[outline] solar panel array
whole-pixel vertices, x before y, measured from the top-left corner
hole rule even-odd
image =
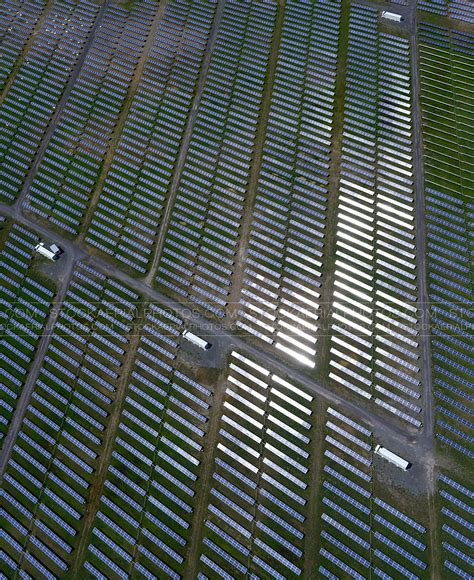
[[[285,12],[272,97],[247,253],[237,326],[310,367],[315,365],[322,267],[326,235],[326,217],[335,97],[336,72],[339,38],[340,2],[301,3],[292,1],[285,4]]]
[[[16,206],[4,211],[20,221],[0,216],[0,433],[2,482],[0,578],[258,578],[427,578],[439,564],[442,577],[472,578],[473,492],[464,484],[466,459],[472,459],[472,255],[474,248],[474,154],[472,139],[474,36],[464,31],[474,14],[465,0],[418,0],[418,8],[463,21],[445,28],[428,23],[396,29],[380,18],[380,6],[325,0],[189,0],[110,2],[59,0],[4,0],[0,6],[0,199],[12,203],[31,181],[25,207],[75,237],[86,226],[85,241],[125,270],[118,281],[103,274],[95,251],[82,263],[82,236],[74,249],[63,239],[65,254],[56,265],[33,253],[40,236],[24,226],[33,217]],[[412,72],[414,40],[419,42],[425,190],[426,264],[430,311],[435,449],[427,431],[402,430],[406,426],[422,428],[423,389],[420,356],[419,276],[415,235],[414,165]],[[252,339],[252,355],[225,334],[210,352],[179,352],[188,316],[153,301],[152,279],[163,290],[219,318],[235,319],[240,335]],[[407,474],[374,453],[375,439],[384,439],[385,411],[402,420],[385,443],[417,464]],[[321,351],[330,371],[299,375],[303,385],[318,377],[311,394],[267,362],[284,353],[278,367],[297,377],[288,360],[305,370],[316,368]],[[423,486],[431,476],[433,459],[450,468],[438,476],[434,499]],[[321,300],[331,292],[330,335],[322,337]],[[333,400],[351,398],[335,408],[312,396],[323,388]],[[55,288],[67,283],[65,298],[55,313]],[[363,406],[373,413],[373,429],[357,416]],[[133,282],[128,273],[150,276]],[[146,300],[124,282],[146,292]],[[341,123],[334,116],[343,107]]]
[[[465,580],[471,579],[474,562],[472,555],[474,526],[472,522],[472,516],[474,512],[474,491],[459,483],[444,473],[440,473],[438,479],[438,497],[440,513],[442,555],[444,572],[447,575]]]
[[[309,469],[312,459],[311,452],[313,398],[238,352],[234,351],[231,358],[214,461],[214,468],[200,556],[202,574],[212,577],[223,576],[222,569],[230,577],[257,576],[280,578],[301,576],[303,568],[303,551],[310,490]]]
[[[18,570],[23,570],[35,577],[57,578],[68,570],[80,537],[81,523],[90,497],[91,489],[106,441],[110,414],[122,376],[123,363],[127,353],[134,317],[134,309],[130,301],[139,298],[131,290],[81,263],[76,270],[63,303],[28,406],[3,478],[2,500],[6,521],[3,546],[9,558],[5,571],[10,578]]]
[[[469,0],[418,0],[417,8],[441,16],[445,16],[472,24],[474,24],[474,8],[472,4]]]
[[[324,458],[321,500],[321,531],[319,545],[319,573],[325,578],[351,577],[360,580],[371,577],[383,578],[402,577],[413,579],[422,577],[427,568],[426,545],[426,528],[373,493],[376,470],[373,464],[373,437],[371,431],[361,424],[330,407],[327,412],[324,434]]]
[[[248,187],[276,13],[276,2],[246,3],[228,0],[225,5],[209,67],[205,85],[169,223],[157,277],[158,282],[167,289],[189,299],[219,317],[224,316],[228,301]]]
[[[337,217],[335,275],[333,301],[330,377],[333,383],[351,390],[415,427],[421,427],[421,382],[419,376],[419,362],[416,255],[413,196],[412,131],[409,43],[404,39],[378,31],[378,13],[375,8],[353,4],[350,11],[349,36],[338,213]]]
[[[473,427],[472,416],[472,343],[473,333],[472,307],[474,294],[472,252],[474,248],[474,204],[471,197],[474,193],[474,150],[470,136],[470,111],[474,104],[472,67],[467,66],[474,55],[474,37],[423,23],[420,27],[421,98],[423,113],[426,182],[425,195],[426,204],[428,287],[431,304],[431,339],[434,393],[436,400],[436,436],[439,442],[462,455],[472,458]]]
[[[436,437],[442,443],[468,457],[473,458],[472,444],[473,440],[472,405],[474,400],[472,393],[472,348],[473,328],[472,315],[473,287],[470,269],[471,255],[474,245],[474,203],[463,203],[462,199],[427,188],[426,193],[426,216],[428,228],[427,236],[429,252],[428,266],[429,270],[428,279],[431,302],[431,342],[434,374],[433,381],[436,404]]]
[[[15,66],[24,48],[31,36],[44,10],[46,4],[45,0],[5,0],[0,7],[0,28],[2,31],[2,35],[0,39],[0,48],[2,55],[2,60],[0,64],[0,92],[4,89]]]
[[[200,0],[173,0],[167,4],[164,14],[161,20],[109,171],[85,239],[92,245],[139,272],[145,272],[149,267],[161,222],[162,212],[170,191],[184,133],[189,117],[201,67],[213,22],[216,3]]]
[[[21,191],[25,180],[46,131],[90,33],[98,12],[98,5],[84,1],[79,4],[70,0],[57,0],[48,12],[47,16],[0,106],[0,122],[2,126],[2,134],[0,138],[0,200],[13,201]]]
[[[5,218],[1,217],[0,228],[9,228],[0,254],[0,376],[0,449],[2,446],[19,398],[28,375],[29,369],[49,314],[52,299],[54,295],[53,285],[40,279],[36,273],[32,272],[34,265],[34,248],[39,240],[38,235],[15,223],[10,229],[5,223]]]
[[[157,4],[155,0],[144,0],[133,4],[131,11],[109,4],[105,11],[102,24],[95,36],[86,58],[49,143],[29,192],[27,203],[29,209],[70,233],[77,234],[83,222],[93,192],[98,179],[118,121],[128,95],[129,89],[151,27]]]
[[[472,87],[474,76],[471,63],[474,56],[474,35],[447,29],[423,22],[419,27],[421,97],[423,109],[423,124],[425,149],[425,175],[426,185],[449,195],[466,195],[472,197],[474,193],[473,147],[470,137],[471,110],[473,101]]]
[[[194,509],[199,483],[208,418],[213,398],[212,391],[177,369],[176,359],[183,322],[171,312],[155,304],[146,306],[146,314],[133,367],[127,388],[98,511],[95,519],[83,569],[95,577],[128,578],[132,575],[149,578],[181,578],[185,564],[190,536],[193,532]]]

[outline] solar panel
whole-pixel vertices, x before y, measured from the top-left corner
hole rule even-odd
[[[211,489],[211,494],[221,500],[225,504],[238,513],[245,519],[249,521],[253,521],[253,516],[247,511],[231,500],[226,496],[214,488]]]
[[[331,553],[327,550],[323,548],[320,549],[320,554],[342,570],[351,577],[357,580],[364,580],[364,577]]]
[[[365,549],[368,550],[370,549],[370,544],[358,535],[353,532],[349,529],[327,514],[323,513],[320,518],[334,527],[344,535],[350,538]]]
[[[347,469],[355,475],[367,482],[371,482],[371,477],[368,475],[333,453],[327,450],[324,453],[324,455],[338,464]]]
[[[275,496],[266,490],[261,488],[260,495],[270,500],[276,505],[282,509],[301,523],[305,521],[305,517],[284,502],[280,500]]]
[[[304,534],[286,521],[275,514],[265,506],[259,503],[258,508],[259,512],[260,511],[268,517],[274,522],[280,525],[284,529],[291,534],[297,538],[301,540],[304,538]]]
[[[382,534],[376,531],[374,535],[375,538],[391,548],[399,554],[403,556],[411,562],[420,568],[424,570],[428,566],[424,562],[414,556],[399,546],[394,542],[386,537]]]
[[[243,574],[245,574],[248,572],[248,568],[245,566],[235,558],[233,557],[207,537],[203,538],[203,544],[208,547],[220,556],[229,564],[237,570]]]
[[[201,561],[207,565],[210,569],[214,571],[221,577],[225,580],[234,580],[234,578],[207,556],[205,554],[201,554],[200,559]]]
[[[409,534],[384,518],[378,514],[374,515],[374,520],[380,523],[393,532],[398,535],[411,544],[417,548],[423,551],[426,549],[426,545],[419,541],[415,538]]]
[[[321,537],[325,539],[333,545],[338,548],[357,562],[366,568],[370,568],[370,562],[358,554],[358,553],[351,549],[331,535],[323,530],[321,533]]]
[[[179,516],[172,510],[166,506],[161,502],[157,499],[155,497],[149,496],[148,500],[151,503],[162,512],[170,518],[180,526],[185,529],[188,529],[190,525],[186,520]]]
[[[228,489],[234,493],[244,501],[251,505],[255,505],[255,500],[248,494],[244,492],[225,478],[218,474],[219,473],[213,472],[213,478],[223,485]]]
[[[245,556],[248,557],[250,554],[250,550],[244,546],[239,542],[216,525],[210,521],[208,519],[205,524],[208,528],[218,535],[219,537],[227,542],[234,548]]]
[[[463,570],[458,566],[454,564],[450,561],[445,559],[444,564],[446,568],[454,573],[464,580],[469,580],[471,577],[471,575]]]
[[[371,493],[360,486],[354,483],[349,479],[327,465],[325,465],[323,469],[326,473],[328,473],[334,477],[338,480],[345,484],[353,490],[357,492],[363,496],[367,498],[371,498]]]
[[[369,467],[372,465],[372,462],[342,443],[332,437],[328,435],[324,437],[326,441],[352,457],[361,463]],[[371,448],[369,445],[369,451]]]
[[[271,575],[271,577],[276,579],[277,580],[285,580],[285,577],[263,560],[259,557],[254,555],[252,558],[252,560],[255,564],[259,566],[264,570]]]
[[[346,510],[334,502],[330,500],[326,497],[323,497],[322,502],[326,505],[330,507],[338,513],[359,527],[369,534],[371,529],[369,525],[366,524]]]
[[[126,572],[122,568],[116,564],[109,558],[100,550],[93,545],[90,545],[88,549],[117,575],[117,577],[123,580],[126,580],[127,576]]]
[[[254,544],[260,548],[274,558],[281,564],[290,570],[290,571],[298,576],[301,575],[302,570],[296,566],[286,558],[284,557],[277,551],[272,548],[267,544],[258,538],[254,539]]]
[[[402,512],[394,508],[389,504],[378,498],[374,498],[375,504],[381,507],[390,513],[419,532],[423,534],[426,532],[426,529],[415,521],[407,516]]]
[[[180,580],[180,575],[175,572],[171,567],[166,564],[161,560],[154,554],[149,550],[142,545],[138,546],[138,551],[141,553],[158,567],[163,570],[166,575],[174,580]]]

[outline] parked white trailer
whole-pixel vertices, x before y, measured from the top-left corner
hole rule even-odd
[[[35,251],[41,255],[52,261],[57,261],[61,252],[59,247],[53,244],[49,250],[42,241],[35,246]]]
[[[402,15],[388,11],[384,10],[381,14],[382,18],[395,22],[399,23],[403,21],[403,19]]]
[[[211,344],[188,330],[184,330],[186,331],[183,331],[182,336],[200,348],[204,350],[208,350],[210,349],[212,345]]]
[[[405,471],[411,466],[411,464],[396,454],[378,444],[375,449],[375,453],[379,455],[383,458],[397,466],[399,468]]]

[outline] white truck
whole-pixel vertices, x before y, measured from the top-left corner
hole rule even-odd
[[[382,447],[381,445],[377,445],[375,449],[375,454],[377,454],[388,461],[392,463],[402,470],[407,471],[411,465],[411,464],[396,454],[386,448]]]
[[[208,350],[211,348],[212,344],[206,341],[188,330],[184,330],[186,331],[183,331],[182,336],[189,341],[203,350]]]
[[[388,11],[384,10],[381,14],[382,18],[395,22],[399,23],[403,21],[404,20],[402,15]]]
[[[41,255],[52,261],[57,261],[62,251],[57,245],[54,244],[48,249],[42,241],[35,246],[35,251]]]

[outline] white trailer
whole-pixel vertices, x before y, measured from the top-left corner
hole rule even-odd
[[[375,449],[375,453],[379,455],[383,458],[397,466],[399,468],[405,471],[408,470],[411,464],[396,454],[378,444]]]
[[[208,350],[210,349],[212,345],[211,344],[188,330],[185,330],[181,335],[195,345],[204,350]]]
[[[40,242],[42,243],[38,243],[35,247],[35,251],[41,255],[52,261],[54,261],[58,260],[60,252],[60,250],[58,247],[58,251],[54,251],[45,247],[44,243]]]
[[[403,21],[403,19],[402,15],[388,11],[384,10],[381,14],[382,18],[395,22],[399,23]]]

